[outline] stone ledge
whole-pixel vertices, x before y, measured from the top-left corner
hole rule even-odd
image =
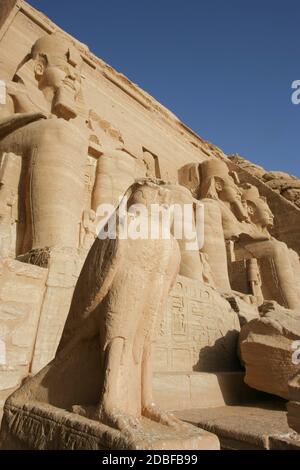
[[[281,436],[270,436],[269,441],[270,450],[300,450],[300,436],[295,434],[296,433],[289,433],[289,434]]]
[[[291,401],[287,404],[288,416],[288,423],[290,427],[296,431],[300,436],[300,402],[292,401]]]
[[[219,450],[219,439],[213,434],[183,423],[179,429],[168,427],[143,418],[141,422],[141,428],[123,432],[111,428],[96,421],[84,417],[55,407],[50,405],[37,402],[29,402],[25,405],[14,400],[14,403],[6,403],[1,430],[1,450],[8,450],[141,450]]]
[[[198,426],[208,431],[216,434],[220,438],[221,448],[233,450],[269,450],[280,449],[283,445],[283,440],[292,434],[292,429],[289,428],[286,417],[286,405],[284,401],[276,398],[272,398],[262,402],[249,404],[242,406],[226,406],[208,409],[183,410],[176,412],[176,416],[185,421]],[[278,445],[276,448],[276,441]]]

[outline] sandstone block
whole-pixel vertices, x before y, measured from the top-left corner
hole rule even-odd
[[[287,417],[289,426],[296,431],[299,435],[299,441],[300,439],[300,374],[299,372],[289,381],[289,395],[290,401],[287,406],[288,413]]]
[[[300,317],[299,312],[283,309],[278,306],[272,310],[265,313],[259,318],[251,321],[242,327],[239,344],[242,358],[246,368],[245,382],[250,386],[256,389],[289,399],[288,382],[299,369],[299,364],[294,363],[293,358],[293,348],[294,342],[300,339]]]

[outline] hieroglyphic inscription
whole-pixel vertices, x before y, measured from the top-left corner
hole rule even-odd
[[[178,275],[177,281],[169,296],[167,309],[161,323],[160,334],[157,342],[154,366],[156,370],[164,371],[169,370],[184,370],[188,371],[199,370],[227,370],[232,367],[232,358],[235,354],[236,348],[237,333],[239,329],[239,324],[236,315],[231,309],[228,303],[211,287]]]

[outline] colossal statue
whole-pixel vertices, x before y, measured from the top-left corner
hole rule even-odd
[[[231,288],[228,273],[228,263],[245,260],[250,292],[259,304],[263,302],[263,295],[269,300],[274,298],[284,306],[293,309],[300,306],[300,298],[298,285],[300,264],[298,255],[285,244],[271,236],[269,229],[273,227],[274,217],[264,197],[260,196],[258,189],[250,184],[240,185],[237,177],[234,173],[230,172],[226,163],[220,160],[207,160],[199,165],[187,165],[182,174],[183,182],[200,200],[204,204],[205,212],[204,237],[204,245],[202,251],[207,255],[216,285],[222,292],[229,292]],[[260,267],[256,260],[269,260],[270,267],[264,267],[265,275],[261,280]],[[190,178],[185,177],[188,170]],[[274,293],[277,289],[278,295]]]
[[[111,204],[114,208],[118,207],[120,200],[124,195],[126,191],[133,183],[138,173],[138,162],[134,157],[125,151],[119,148],[115,149],[110,148],[110,149],[105,150],[97,162],[96,169],[95,182],[92,195],[92,208],[98,216],[99,221],[101,214],[101,204]],[[143,176],[140,172],[139,176]]]
[[[201,223],[204,224],[203,216],[201,213],[201,208],[198,200],[194,198],[188,189],[178,184],[169,184],[165,187],[171,192],[170,201],[174,208],[176,217],[174,219],[173,232],[177,234],[177,241],[179,246],[181,257],[179,272],[180,275],[203,282],[205,278],[205,260],[200,258],[197,247],[200,246],[203,235],[201,232]]]
[[[241,191],[230,174],[227,166],[225,162],[217,160],[208,160],[199,165],[200,179],[199,177],[200,185],[198,188],[198,197],[204,205],[205,217],[205,227],[203,251],[208,257],[209,263],[211,267],[216,285],[220,290],[226,292],[231,290],[228,274],[227,259],[226,241],[233,241],[237,240],[241,232],[241,222],[247,220],[248,216],[241,199]]]
[[[39,38],[33,46],[31,52],[18,67],[12,81],[7,84],[6,105],[1,107],[0,136],[1,134],[0,153],[11,152],[22,157],[23,194],[21,199],[25,205],[20,211],[24,220],[20,221],[17,237],[17,255],[33,250],[49,247],[78,247],[83,195],[83,174],[88,145],[88,130],[86,126],[87,118],[81,88],[81,56],[66,37],[58,33]],[[14,190],[19,191],[18,185]]]
[[[280,295],[280,303],[284,306],[291,309],[295,309],[300,306],[300,298],[298,285],[299,281],[299,260],[298,256],[294,251],[289,249],[285,243],[279,241],[271,236],[268,229],[273,227],[273,222],[274,218],[265,198],[260,195],[258,190],[254,185],[247,184],[244,188],[242,196],[242,200],[244,201],[249,215],[250,223],[243,223],[244,229],[239,239],[235,244],[235,252],[236,260],[243,259],[253,259],[270,258],[272,265],[272,270],[265,278],[265,282],[272,283],[278,286],[278,290]],[[271,290],[272,286],[268,289]]]

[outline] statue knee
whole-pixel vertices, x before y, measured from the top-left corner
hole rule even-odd
[[[42,120],[31,125],[31,137],[32,143],[43,146],[45,145],[49,145],[57,147],[61,147],[67,145],[73,142],[77,142],[78,138],[78,133],[73,125],[66,120],[57,118]]]
[[[288,256],[288,249],[287,245],[283,242],[279,241],[275,240],[277,241],[274,241],[274,254],[280,257],[283,256]]]

